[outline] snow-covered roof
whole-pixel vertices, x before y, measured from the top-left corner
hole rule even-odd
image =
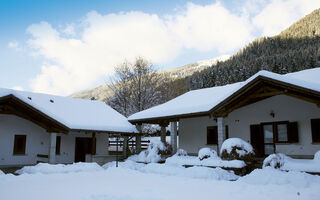
[[[145,119],[165,118],[170,117],[176,117],[185,115],[207,113],[216,106],[237,91],[244,87],[258,77],[263,77],[271,79],[315,91],[320,93],[320,82],[318,77],[320,77],[320,68],[314,68],[316,69],[305,70],[298,72],[282,75],[275,73],[267,71],[260,71],[245,81],[227,85],[209,88],[194,90],[188,92],[163,104],[158,105],[143,111],[134,114],[128,117],[129,121],[137,121]]]
[[[88,100],[57,96],[46,94],[36,93],[21,91],[0,88],[0,98],[5,96],[12,95],[27,104],[43,113],[49,117],[57,121],[72,130],[87,130],[111,132],[115,132],[128,133],[137,132],[135,126],[130,123],[127,118],[122,115],[103,102],[94,100],[95,101]]]

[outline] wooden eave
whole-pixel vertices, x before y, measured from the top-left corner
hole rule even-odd
[[[299,86],[288,83],[270,78],[262,76],[258,76],[253,80],[220,103],[210,110],[211,115],[215,117],[223,117],[227,116],[231,112],[239,108],[262,100],[276,95],[281,95],[281,94],[290,96],[313,103],[319,106],[320,104],[320,92],[312,90]]]
[[[209,116],[210,113],[208,112],[199,112],[195,113],[191,113],[178,115],[167,116],[161,117],[147,118],[132,120],[130,120],[128,121],[134,124],[144,123],[155,124],[167,124],[170,122],[175,121],[179,121],[179,119],[186,118],[198,117],[205,116]]]
[[[130,132],[114,131],[99,130],[83,129],[71,129],[72,131],[79,132],[92,132],[106,134],[116,134],[126,136],[133,136],[138,135],[141,133]]]
[[[8,114],[15,115],[30,121],[38,125],[43,128],[48,132],[55,132],[67,134],[70,130],[68,127],[47,115],[41,111],[35,108],[11,94],[0,98],[0,114]]]

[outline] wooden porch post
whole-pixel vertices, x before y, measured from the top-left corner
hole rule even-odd
[[[51,164],[55,164],[56,162],[56,140],[57,134],[55,133],[49,133],[50,135],[49,151],[49,163]]]
[[[123,139],[123,157],[126,158],[127,158],[127,154],[128,142],[128,136],[124,136]]]
[[[161,135],[160,139],[161,137],[161,143],[162,141],[165,145],[166,141],[166,126],[162,125],[161,126]]]
[[[136,127],[139,132],[139,134],[135,136],[136,142],[136,153],[140,153],[141,151],[141,140],[142,130],[142,126],[143,125],[140,124],[136,125]]]
[[[176,153],[177,151],[177,122],[170,122],[170,129],[171,127],[170,133],[171,141],[172,151],[172,155]]]
[[[219,154],[222,144],[226,138],[225,120],[223,117],[219,117],[217,118],[218,132],[218,154]]]
[[[91,151],[91,155],[95,155],[96,153],[96,133],[94,132],[92,132],[92,140]]]

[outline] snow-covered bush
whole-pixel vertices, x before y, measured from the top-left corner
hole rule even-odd
[[[263,168],[267,167],[278,168],[282,167],[286,161],[286,160],[290,159],[289,157],[284,154],[280,153],[276,153],[278,154],[272,154],[268,156],[268,157],[264,159],[263,164]]]
[[[319,161],[320,163],[320,150],[316,152],[314,156],[314,160],[317,161]]]
[[[182,149],[178,149],[175,155],[178,156],[187,156],[188,154],[186,150]]]
[[[218,158],[217,152],[214,150],[210,148],[206,147],[205,148],[201,148],[198,153],[198,158],[201,160],[209,158]]]
[[[4,172],[0,170],[0,176],[2,175],[6,175],[5,174]]]
[[[46,174],[65,173],[69,173],[88,172],[94,172],[103,170],[103,168],[96,163],[87,163],[77,162],[79,163],[67,164],[56,164],[40,163],[34,166],[26,166],[21,169],[18,170],[14,173],[21,174],[34,174],[39,173]]]
[[[252,145],[245,141],[239,138],[230,138],[226,140],[222,143],[221,150],[220,149],[221,158],[227,160],[240,160],[249,161],[253,160],[255,153],[254,153]]]
[[[147,134],[148,135],[153,135],[157,133],[158,132],[160,132],[161,127],[159,125],[155,124],[143,124],[142,128],[142,132]]]
[[[149,143],[148,148],[147,150],[140,152],[140,154],[138,156],[138,161],[141,162],[152,163],[156,163],[162,160],[163,156],[163,155],[167,154],[169,150],[168,151],[169,146],[165,144],[158,140],[154,140]]]

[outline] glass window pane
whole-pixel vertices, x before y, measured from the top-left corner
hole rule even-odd
[[[264,142],[267,143],[273,143],[273,125],[265,125],[263,126],[264,134]]]
[[[269,145],[265,145],[264,147],[264,150],[266,155],[269,155],[274,153],[274,148],[273,144]]]
[[[287,142],[288,140],[287,129],[287,125],[285,124],[278,124],[277,126],[278,138],[277,138],[279,142]]]

